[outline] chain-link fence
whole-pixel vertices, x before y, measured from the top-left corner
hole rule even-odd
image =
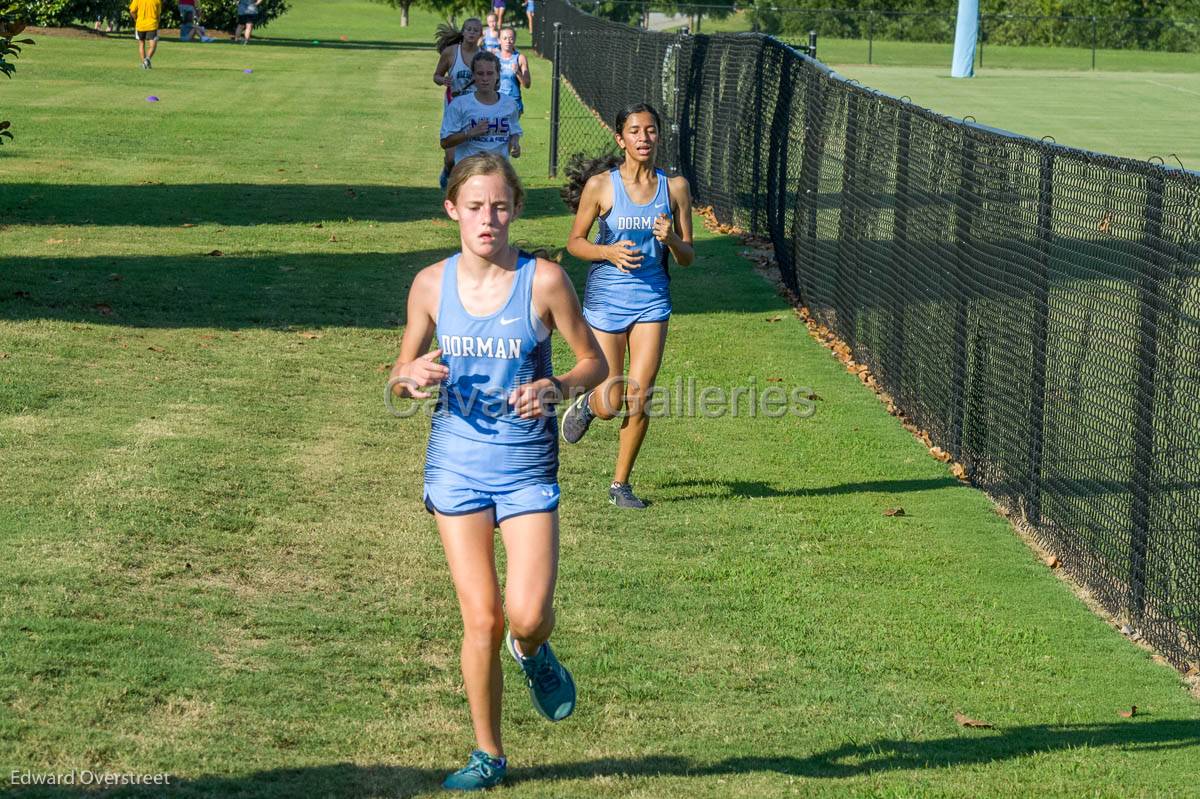
[[[771,239],[785,281],[816,317],[851,346],[855,360],[867,364],[903,414],[966,467],[967,475],[1031,529],[1106,609],[1124,618],[1177,666],[1200,661],[1200,174],[1166,166],[1084,152],[949,118],[857,85],[775,39],[759,34],[688,36],[641,31],[592,17],[560,0],[543,0],[533,37],[539,53],[552,55],[556,22],[563,90],[562,147],[569,151],[582,124],[598,137],[623,105],[648,100],[664,114],[663,161],[689,178],[697,202],[712,206],[718,219]]]

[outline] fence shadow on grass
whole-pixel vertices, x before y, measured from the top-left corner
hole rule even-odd
[[[963,483],[951,477],[942,478],[868,481],[807,488],[778,488],[766,482],[738,480],[723,481],[685,480],[662,483],[658,486],[663,489],[686,488],[708,489],[680,495],[663,497],[656,502],[665,503],[688,501],[699,499],[728,498],[811,497],[867,493],[888,494],[965,487]]]
[[[395,222],[446,220],[442,192],[436,185],[437,173],[433,173],[428,187],[351,183],[308,184],[294,183],[251,184],[233,183],[119,185],[16,183],[0,184],[0,219],[7,225],[77,225],[178,227],[184,224],[217,224],[234,228],[263,224],[299,224],[351,219],[358,221]],[[530,219],[561,215],[564,208],[556,188],[528,188],[523,216]],[[298,171],[291,160],[286,165],[290,171]]]
[[[788,754],[740,756],[707,763],[678,755],[662,754],[631,758],[604,758],[513,769],[507,782],[512,786],[525,782],[586,780],[617,777],[647,778],[670,777],[706,778],[761,773],[771,773],[817,779],[844,779],[883,773],[972,766],[1087,747],[1135,748],[1139,751],[1163,751],[1200,747],[1200,720],[1173,719],[1114,723],[1065,725],[1038,724],[968,732],[926,741],[883,739],[837,747],[805,756]],[[236,777],[204,776],[192,779],[174,779],[169,791],[157,786],[126,786],[114,794],[122,797],[181,796],[322,796],[337,799],[355,799],[366,796],[386,796],[399,799],[437,790],[450,765],[443,769],[340,763],[313,767],[274,769]],[[98,795],[94,789],[64,786],[56,788],[12,786],[6,795],[26,799],[34,797],[81,797]]]

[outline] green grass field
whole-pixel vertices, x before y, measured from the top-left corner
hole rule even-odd
[[[8,784],[11,773],[171,773],[174,789],[126,788],[105,796],[430,797],[473,745],[457,664],[459,616],[435,529],[419,502],[426,421],[393,419],[383,407],[383,371],[398,351],[407,288],[417,270],[457,247],[457,231],[440,215],[430,15],[401,30],[397,12],[362,0],[301,0],[253,46],[163,43],[152,72],[139,70],[133,41],[40,37],[0,96],[18,139],[0,149],[0,543],[0,764],[8,796],[91,797],[91,789]],[[1039,561],[981,494],[956,482],[805,329],[726,237],[700,233],[696,265],[673,273],[676,311],[660,384],[809,386],[819,397],[812,418],[669,418],[654,423],[634,479],[653,506],[641,515],[620,514],[603,500],[617,437],[603,426],[562,456],[562,555],[556,647],[580,685],[581,706],[572,720],[552,727],[536,716],[514,671],[507,672],[505,728],[513,797],[672,797],[1057,795],[1180,796],[1195,791],[1200,707],[1175,673],[1113,631]],[[546,172],[548,64],[531,57],[535,83],[527,101],[525,155],[517,164],[531,192],[515,238],[530,246],[561,247],[571,223]],[[957,710],[996,726],[965,730],[953,721]],[[568,264],[579,289],[585,270]]]

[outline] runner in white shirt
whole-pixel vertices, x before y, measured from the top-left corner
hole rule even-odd
[[[484,51],[476,54],[472,60],[472,69],[475,91],[455,98],[445,110],[441,130],[441,146],[448,151],[453,149],[455,162],[473,154],[491,152],[515,158],[520,156],[519,138],[522,134],[517,103],[511,98],[497,92],[500,69],[499,59],[493,54]]]

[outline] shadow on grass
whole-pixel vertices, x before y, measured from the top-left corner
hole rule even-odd
[[[381,252],[336,253],[339,242],[324,245],[336,252],[289,254],[228,254],[221,256],[120,256],[76,258],[1,258],[0,320],[58,320],[92,324],[171,329],[193,327],[234,329],[338,326],[394,329],[404,323],[406,294],[417,271],[449,254],[451,247],[398,254]]]
[[[268,46],[339,49],[352,50],[420,50],[435,51],[435,45],[431,37],[428,43],[378,40],[358,40],[350,39],[343,41],[331,34],[332,38],[305,39],[290,37],[278,37],[253,33],[249,48]],[[194,42],[180,42],[177,29],[173,28],[159,30],[162,42],[167,42],[192,45],[235,44],[241,46],[241,42],[234,42],[231,31],[209,28],[209,35],[214,37],[217,41],[208,43]],[[133,41],[134,37],[132,31],[122,31],[103,34],[104,38]]]
[[[443,206],[443,192],[436,186],[437,172],[430,172],[428,187],[351,183],[309,184],[177,184],[109,185],[10,183],[0,185],[0,219],[6,225],[93,225],[178,227],[183,224],[214,224],[237,227],[261,224],[296,224],[346,220],[386,222],[433,220],[447,221]],[[528,188],[523,218],[559,217],[565,212],[557,188]],[[292,172],[321,175],[304,167],[312,161],[293,159],[278,162]]]
[[[317,48],[360,50],[423,50],[436,53],[435,43],[432,38],[427,42],[409,42],[374,40],[356,40],[352,39],[345,41],[336,38],[332,41],[324,39],[305,39],[269,36],[259,37],[253,36],[252,41],[249,47],[268,46]]]
[[[332,224],[301,238],[301,245],[316,252],[282,253],[238,252],[235,244],[215,231],[199,234],[194,254],[162,256],[0,257],[0,321],[46,320],[167,329],[193,327],[234,329],[332,326],[395,329],[405,322],[405,299],[414,276],[421,269],[456,251],[457,233],[448,222],[445,247],[404,252],[338,252],[354,245],[354,234]],[[705,292],[692,287],[677,305],[678,314],[729,310],[731,292]],[[765,292],[747,291],[738,304],[763,310],[778,308],[778,300]],[[514,244],[528,250],[546,246],[546,242],[516,236]],[[577,290],[583,292],[585,269],[573,263],[571,273]],[[338,241],[329,241],[331,231],[336,231]]]
[[[657,502],[664,503],[710,498],[727,498],[810,497],[868,493],[888,494],[965,487],[963,483],[951,477],[922,479],[866,481],[811,488],[777,488],[763,481],[715,481],[689,480],[660,483],[659,488],[705,488],[714,490],[660,498]]]
[[[762,773],[822,779],[850,778],[881,773],[981,765],[1033,755],[1105,747],[1132,748],[1138,751],[1169,751],[1200,747],[1200,720],[1172,720],[1054,726],[1033,725],[974,732],[925,741],[880,739],[860,744],[850,744],[804,756],[786,754],[733,757],[710,763],[675,755],[652,755],[636,758],[607,758],[513,769],[507,783],[585,780],[615,777],[651,778],[666,777],[700,778]],[[436,790],[452,764],[444,770],[379,765],[365,766],[344,763],[303,768],[276,769],[235,777],[208,776],[173,780],[170,790],[152,786],[127,787],[103,795],[114,797],[188,796],[225,797],[253,796],[270,797],[317,796],[346,799],[368,796],[386,796],[401,799]],[[30,787],[13,785],[7,795],[22,798],[95,796],[101,792],[81,787]]]

